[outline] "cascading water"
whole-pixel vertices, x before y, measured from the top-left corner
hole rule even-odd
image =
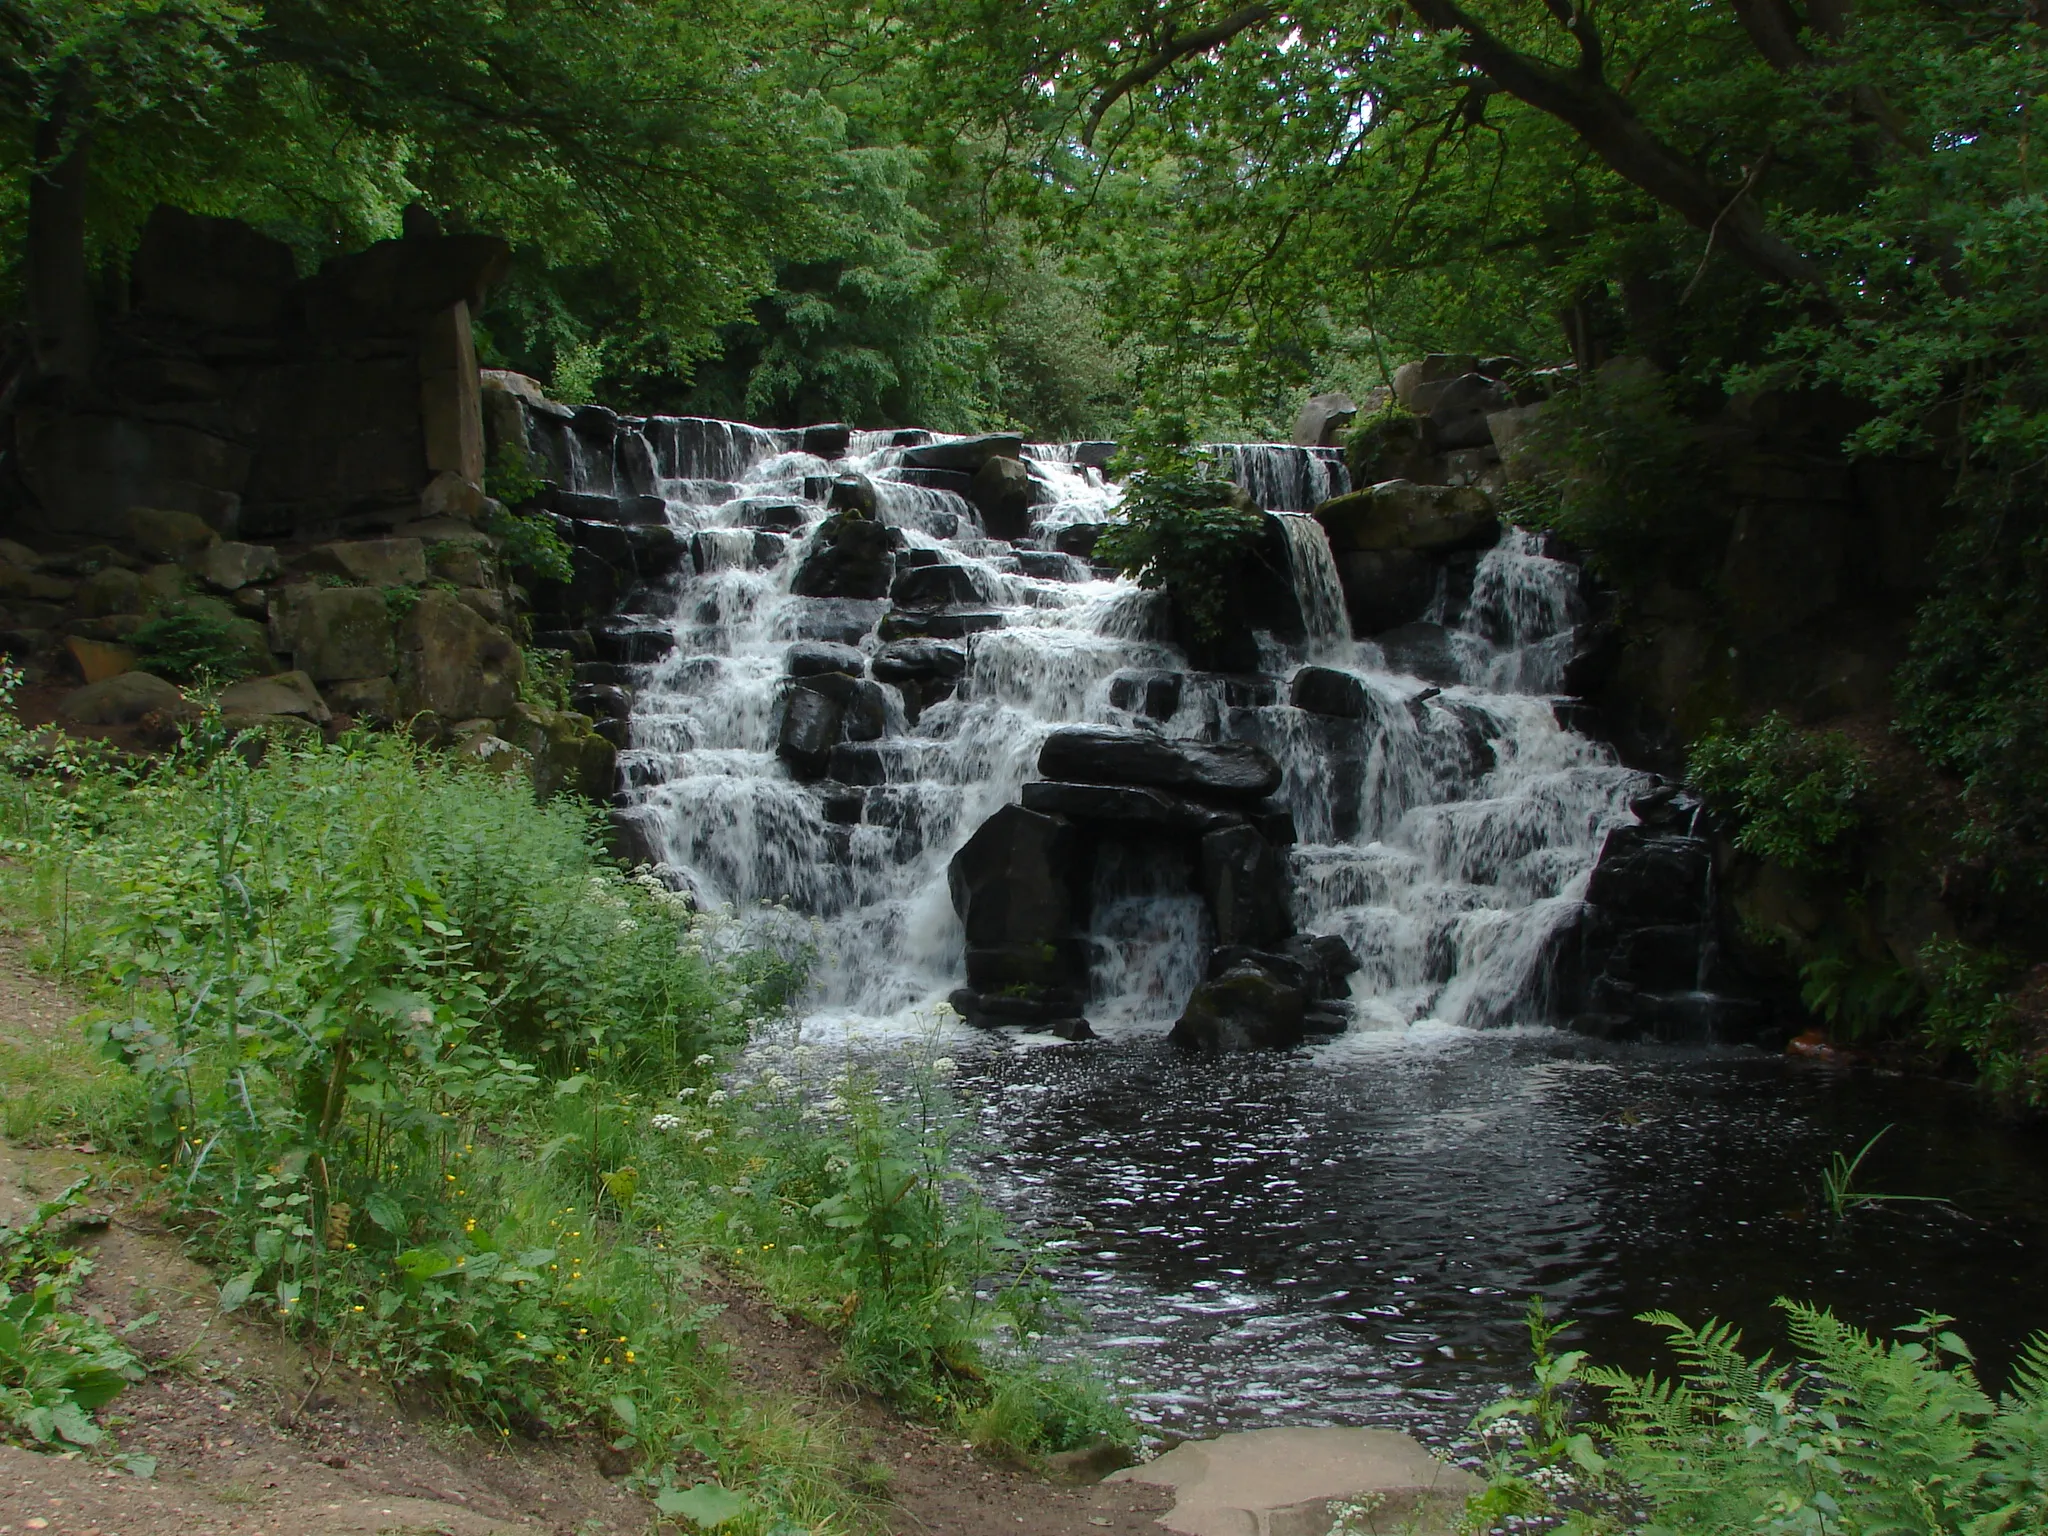
[[[1494,1027],[1549,1019],[1549,944],[1576,914],[1606,829],[1634,830],[1628,797],[1644,781],[1559,723],[1552,705],[1578,610],[1576,573],[1515,530],[1439,590],[1426,621],[1368,642],[1348,639],[1335,563],[1312,519],[1280,519],[1305,639],[1261,647],[1277,664],[1266,678],[1203,675],[1167,639],[1160,601],[1067,555],[1070,528],[1111,518],[1119,495],[1076,449],[1027,450],[1042,489],[1029,545],[990,539],[958,482],[903,463],[929,434],[863,433],[810,454],[800,434],[684,420],[649,422],[552,458],[563,487],[665,518],[693,556],[679,577],[627,597],[612,653],[639,659],[626,792],[674,874],[708,904],[731,903],[762,929],[813,918],[823,962],[804,1035],[826,1047],[895,1049],[919,1011],[958,984],[963,937],[944,879],[949,855],[1034,775],[1041,742],[1060,723],[1096,721],[1261,744],[1278,759],[1300,840],[1291,853],[1297,927],[1346,936],[1365,965],[1351,981],[1352,1028],[1305,1051],[1191,1059],[1156,1044],[1203,974],[1212,919],[1171,848],[1107,848],[1092,870],[1087,1014],[1112,1045],[1028,1052],[952,1039],[962,1097],[993,1133],[977,1164],[981,1186],[1023,1226],[1058,1225],[1050,1276],[1094,1325],[1087,1346],[1122,1367],[1138,1417],[1185,1434],[1279,1422],[1391,1423],[1444,1443],[1527,1365],[1515,1319],[1532,1289],[1581,1318],[1598,1356],[1645,1365],[1626,1317],[1649,1304],[1761,1323],[1778,1294],[1810,1296],[1872,1321],[1934,1309],[1966,1316],[1971,1341],[2017,1340],[2034,1319],[1982,1314],[1983,1296],[2027,1294],[2048,1276],[2035,1161],[1981,1145],[1983,1116],[1959,1103],[1951,1146],[1932,1141],[1908,1161],[1917,1194],[1999,1182],[2013,1214],[1963,1226],[1906,1206],[1860,1247],[1840,1222],[1816,1238],[1796,1171],[1927,1110],[1797,1079],[1780,1058],[1611,1046],[1564,1031]],[[831,475],[853,468],[874,478],[880,515],[903,533],[899,565],[958,564],[982,601],[959,605],[961,668],[947,698],[883,688],[875,738],[835,748],[828,778],[801,783],[775,754],[797,641],[855,643],[873,656],[886,601],[792,596],[796,560],[824,522]],[[1219,454],[1277,510],[1299,510],[1342,482],[1304,483],[1324,454],[1237,444]]]
[[[1635,776],[1615,766],[1604,749],[1561,728],[1542,692],[1555,687],[1577,613],[1573,570],[1512,529],[1482,560],[1457,614],[1436,610],[1461,683],[1429,686],[1370,644],[1352,640],[1336,567],[1320,525],[1297,510],[1346,485],[1335,452],[1261,444],[1218,445],[1213,454],[1278,514],[1306,640],[1267,649],[1290,669],[1307,660],[1354,680],[1356,719],[1309,713],[1235,679],[1194,672],[1163,636],[1159,599],[1048,548],[1062,528],[1111,518],[1120,493],[1061,447],[1032,447],[1036,538],[1015,544],[986,537],[973,503],[903,467],[929,433],[855,433],[834,461],[803,451],[801,435],[691,419],[655,419],[621,437],[615,457],[644,452],[670,525],[691,544],[692,562],[665,592],[636,601],[638,624],[673,635],[673,649],[644,668],[623,773],[629,800],[645,808],[660,856],[701,902],[747,912],[776,903],[817,920],[822,960],[814,1005],[820,1019],[887,1021],[942,999],[958,984],[962,939],[944,878],[951,853],[994,811],[1017,798],[1051,729],[1084,720],[1143,725],[1176,737],[1251,740],[1278,758],[1302,843],[1293,853],[1297,926],[1346,937],[1365,963],[1351,987],[1360,1025],[1399,1026],[1427,1016],[1475,1026],[1543,1018],[1546,945],[1571,916],[1605,829],[1624,820]],[[953,695],[914,713],[889,689],[883,735],[858,752],[853,787],[799,783],[775,754],[791,645],[810,640],[874,649],[886,601],[792,596],[798,553],[824,520],[830,477],[850,470],[874,482],[881,520],[900,531],[904,563],[958,565],[983,601]],[[1089,1016],[1109,1034],[1160,1033],[1185,1002],[1211,938],[1185,872],[1126,856],[1104,862],[1091,906]],[[627,476],[579,461],[577,490],[611,489]]]

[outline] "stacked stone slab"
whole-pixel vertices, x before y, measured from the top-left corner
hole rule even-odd
[[[1281,782],[1278,764],[1257,746],[1176,740],[1141,730],[1079,725],[1051,733],[1037,762],[1044,779],[1023,786],[1019,803],[998,810],[965,844],[948,868],[951,894],[966,931],[967,985],[950,1000],[970,1020],[1047,1028],[1069,1039],[1086,1038],[1088,904],[1096,858],[1113,842],[1178,853],[1208,910],[1220,945],[1170,1039],[1193,1049],[1223,1050],[1299,1043],[1308,1029],[1343,1028],[1342,1016],[1314,1007],[1338,995],[1346,969],[1327,949],[1339,940],[1303,941],[1293,930],[1285,849],[1293,840],[1292,816],[1270,798]]]

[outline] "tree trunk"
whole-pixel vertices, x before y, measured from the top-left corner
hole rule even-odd
[[[89,140],[67,100],[62,95],[47,117],[36,126],[28,191],[26,254],[27,295],[32,356],[36,370],[44,376],[81,381],[90,371],[94,347],[94,313],[86,256],[86,198],[89,164]]]

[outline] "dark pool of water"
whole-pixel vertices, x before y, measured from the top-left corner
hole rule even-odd
[[[1657,1333],[1632,1317],[1651,1308],[1738,1321],[1757,1345],[1781,1340],[1771,1309],[1779,1295],[1813,1300],[1870,1329],[1894,1329],[1928,1309],[1953,1315],[1994,1383],[2027,1333],[2048,1323],[2048,1137],[2004,1126],[1965,1090],[1866,1071],[1828,1070],[1760,1054],[1611,1047],[1548,1031],[1463,1032],[1421,1028],[1399,1039],[1354,1037],[1318,1051],[1203,1060],[1145,1042],[1020,1051],[994,1043],[961,1059],[961,1085],[990,1134],[979,1172],[995,1200],[1023,1220],[1072,1228],[1056,1279],[1095,1332],[1089,1347],[1118,1361],[1142,1417],[1181,1435],[1276,1423],[1385,1424],[1445,1441],[1527,1367],[1521,1308],[1538,1291],[1580,1322],[1572,1340],[1603,1360],[1640,1368],[1656,1360]],[[1863,1189],[1953,1202],[1872,1206],[1839,1220],[1826,1210],[1818,1174],[1834,1150],[1852,1152],[1889,1123],[1858,1177]]]

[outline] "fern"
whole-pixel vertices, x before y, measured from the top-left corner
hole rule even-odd
[[[1880,1340],[1808,1305],[1781,1300],[1798,1363],[1747,1357],[1737,1330],[1716,1321],[1695,1329],[1667,1312],[1641,1318],[1666,1332],[1681,1369],[1673,1379],[1593,1367],[1584,1379],[1607,1390],[1613,1465],[1641,1494],[1651,1532],[1798,1532],[1821,1536],[2035,1536],[2048,1531],[2048,1337],[2037,1337],[2021,1356],[2008,1397],[1994,1404],[1976,1379],[1967,1348],[1939,1316],[1925,1317],[1898,1342]]]

